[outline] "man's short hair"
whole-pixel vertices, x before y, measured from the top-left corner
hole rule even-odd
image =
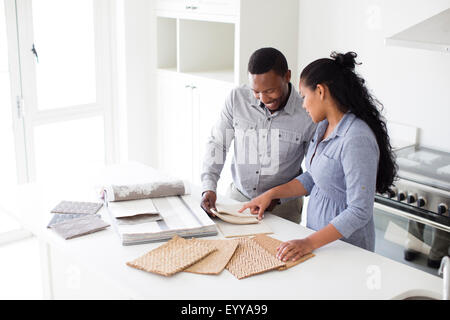
[[[278,50],[274,48],[268,47],[256,50],[251,56],[249,60],[248,67],[248,72],[251,74],[262,74],[268,72],[272,70],[277,74],[283,77],[288,71],[288,66],[287,61],[284,55]]]

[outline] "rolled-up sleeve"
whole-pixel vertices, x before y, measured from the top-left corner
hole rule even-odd
[[[346,238],[350,237],[355,231],[365,226],[369,221],[373,214],[373,210],[379,155],[379,150],[376,141],[373,137],[361,136],[350,137],[344,144],[341,155],[341,161],[345,177],[347,206],[346,209],[339,213],[330,223]]]
[[[306,171],[296,178],[302,184],[306,190],[308,195],[310,194],[315,184],[313,179],[310,173]]]
[[[233,97],[234,91],[231,91],[226,100],[219,119],[211,130],[211,134],[208,140],[204,156],[201,174],[202,188],[202,192],[210,190],[216,192],[217,184],[226,159],[226,156],[232,141],[234,138],[233,115]]]

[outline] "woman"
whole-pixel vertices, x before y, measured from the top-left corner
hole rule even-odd
[[[356,53],[350,52],[343,54],[332,52],[331,57],[317,60],[308,65],[302,72],[300,78],[299,91],[303,98],[303,106],[318,126],[314,137],[310,143],[307,155],[305,159],[307,171],[291,181],[271,189],[244,205],[240,212],[248,208],[261,219],[265,210],[273,199],[309,195],[307,227],[317,231],[306,238],[284,242],[279,246],[277,257],[284,261],[296,259],[328,243],[340,239],[373,252],[375,243],[375,235],[373,217],[373,207],[375,191],[383,193],[392,185],[397,170],[385,123],[377,107],[380,103],[370,94],[361,77],[354,72]]]

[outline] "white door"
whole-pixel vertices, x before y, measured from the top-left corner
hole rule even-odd
[[[116,156],[113,140],[112,118],[111,79],[110,71],[111,59],[109,50],[108,13],[109,0],[15,0],[14,3],[17,10],[18,31],[17,40],[19,46],[21,89],[17,94],[23,103],[23,117],[25,125],[25,146],[28,157],[27,167],[30,181],[41,181],[63,176],[78,177],[88,170],[92,170],[114,160]]]

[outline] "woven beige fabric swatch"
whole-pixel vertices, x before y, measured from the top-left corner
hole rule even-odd
[[[276,257],[277,253],[277,247],[283,242],[277,239],[275,239],[264,234],[259,234],[252,238],[252,240],[256,241],[259,245],[265,249],[271,254],[275,257]],[[280,267],[278,270],[284,270],[294,266],[311,258],[315,256],[312,252],[303,256],[299,259],[295,261],[289,261],[285,262],[285,265]]]
[[[268,224],[264,221],[259,221],[259,223],[253,224],[241,225],[243,224],[233,224],[225,222],[219,219],[215,220],[216,225],[222,234],[226,238],[235,238],[240,237],[253,236],[257,234],[269,233],[269,234],[273,233],[271,229]]]
[[[236,278],[241,279],[254,275],[266,272],[270,270],[277,269],[286,264],[276,258],[263,248],[255,241],[247,238],[239,238],[239,246],[227,265],[226,269],[232,273]]]
[[[218,250],[213,252],[209,255],[183,271],[194,273],[203,274],[217,274],[221,273],[233,255],[237,248],[239,244],[239,240],[213,240],[197,239],[193,239],[189,241],[193,241],[204,242],[209,244]]]
[[[200,260],[217,249],[214,248],[207,243],[187,240],[175,235],[171,240],[159,247],[132,261],[126,263],[128,266],[148,272],[160,274],[166,276],[170,276],[187,268]]]
[[[219,218],[224,221],[229,223],[236,224],[240,224],[244,225],[249,224],[257,224],[259,221],[256,216],[238,216],[222,212],[219,212],[212,209],[211,211]]]

